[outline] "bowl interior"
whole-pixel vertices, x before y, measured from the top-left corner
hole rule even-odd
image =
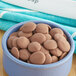
[[[72,38],[71,35],[62,28],[57,24],[53,22],[41,21],[31,21],[34,22],[37,24],[39,23],[43,23],[47,24],[53,28],[56,28],[54,27],[62,29],[67,37],[68,40],[71,46],[70,53],[69,51],[68,55],[61,60],[55,63],[44,65],[38,65],[26,63],[22,61],[17,59],[9,53],[7,46],[7,41],[10,34],[17,31],[24,23],[28,23],[27,22],[23,22],[16,25],[15,25],[6,31],[6,32],[3,37],[2,41],[2,45],[3,51],[10,59],[19,64],[25,66],[35,68],[44,68],[55,67],[61,64],[65,63],[65,60],[66,62],[69,58],[69,57],[73,55],[74,51],[74,43]],[[28,22],[30,22],[29,20]]]

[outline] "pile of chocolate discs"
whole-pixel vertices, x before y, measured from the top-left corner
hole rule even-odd
[[[25,23],[23,26],[22,25],[18,31],[12,33],[9,37],[7,41],[7,46],[9,51],[12,55],[18,59],[23,61],[27,63],[40,65],[49,64],[56,62],[62,59],[67,55],[70,50],[70,45],[65,34],[64,34],[63,30],[62,30],[59,28],[51,28],[48,24],[40,23],[36,24],[33,22],[27,22],[29,23]]]

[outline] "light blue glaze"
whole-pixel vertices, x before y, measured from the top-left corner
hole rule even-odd
[[[71,46],[70,53],[69,51],[68,55],[61,60],[55,63],[44,65],[38,65],[26,63],[17,59],[8,52],[10,51],[8,51],[6,43],[8,38],[11,33],[16,31],[25,23],[27,22],[23,22],[21,23],[20,23],[12,27],[7,31],[6,32],[3,37],[2,41],[3,55],[3,63],[5,70],[8,74],[10,76],[68,76],[69,73],[71,68],[72,62],[72,58],[74,51],[75,48],[73,40],[70,34],[63,29],[61,28],[67,36],[68,38],[68,40]],[[39,23],[44,23],[48,24],[52,27],[56,27],[60,28],[60,26],[56,24],[55,23],[50,21],[51,22],[41,21],[34,21],[32,22]]]

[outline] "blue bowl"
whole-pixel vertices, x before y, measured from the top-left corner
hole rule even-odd
[[[16,25],[12,27],[7,31],[6,32],[3,37],[2,41],[3,55],[3,65],[5,70],[9,76],[68,76],[69,72],[70,72],[72,63],[72,59],[75,47],[74,44],[73,40],[70,34],[67,32],[57,24],[53,22],[49,21],[51,22],[45,21],[31,21],[34,22],[37,24],[40,23],[44,23],[50,25],[53,29],[54,27],[61,28],[63,30],[66,35],[71,46],[70,53],[69,51],[68,55],[61,60],[55,63],[44,65],[38,65],[26,63],[17,59],[9,53],[7,46],[7,40],[10,34],[16,31],[25,23],[26,23],[28,22],[23,22]]]

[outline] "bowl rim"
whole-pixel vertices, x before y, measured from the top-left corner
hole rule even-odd
[[[68,59],[73,55],[75,47],[73,39],[71,35],[66,31],[62,28],[60,26],[60,24],[50,21],[40,21],[36,20],[38,21],[33,20],[31,21],[27,21],[19,23],[8,29],[5,33],[2,39],[2,43],[3,53],[7,55],[7,57],[13,61],[17,64],[22,65],[20,66],[26,67],[38,69],[45,69],[57,67],[65,63],[65,61],[66,63]],[[71,47],[70,52],[66,55],[68,56],[66,56],[61,60],[57,62],[51,64],[41,65],[32,64],[26,63],[18,59],[11,55],[9,51],[8,50],[6,42],[7,42],[7,37],[10,35],[8,35],[13,29],[17,28],[25,23],[28,23],[26,22],[31,22],[40,23],[44,23],[49,24],[55,26],[57,26],[55,27],[62,29],[67,36],[70,40]]]

